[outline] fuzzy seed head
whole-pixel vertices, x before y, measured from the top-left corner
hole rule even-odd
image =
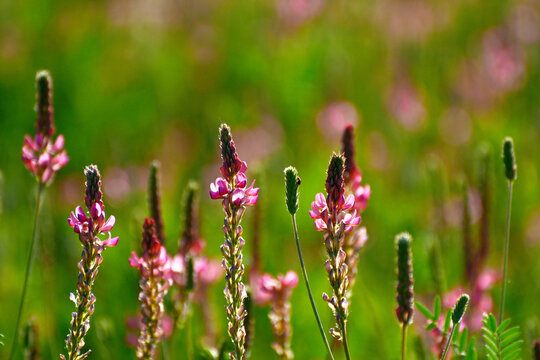
[[[396,314],[399,322],[406,326],[412,322],[412,318],[414,306],[413,277],[412,254],[412,236],[408,233],[404,232],[396,236],[397,262],[397,284],[396,289],[397,293],[396,297],[397,303]]]
[[[47,70],[40,70],[36,75],[36,103],[35,110],[37,114],[36,129],[37,133],[44,135],[42,136],[50,137],[54,132],[52,97],[52,78],[50,74]]]
[[[453,310],[452,315],[452,320],[453,324],[458,324],[461,320],[467,308],[469,301],[469,295],[465,294],[462,294],[456,303]]]
[[[298,175],[296,168],[289,166],[284,170],[285,176],[286,201],[287,208],[290,214],[293,215],[297,212],[298,208],[298,203],[299,199],[298,188],[301,181]]]
[[[102,206],[102,198],[103,194],[101,188],[102,183],[101,180],[101,176],[97,165],[90,165],[85,168],[84,173],[87,177],[86,186],[86,190],[85,203],[89,211],[94,203],[100,203]]]
[[[513,139],[510,137],[506,137],[503,142],[502,155],[503,160],[505,167],[505,172],[506,178],[510,181],[516,180],[517,176],[517,167],[514,150]]]
[[[345,158],[340,154],[333,154],[330,161],[329,167],[327,171],[326,190],[328,194],[329,198],[329,202],[333,204],[338,204],[340,200],[344,193],[344,178],[343,178]]]

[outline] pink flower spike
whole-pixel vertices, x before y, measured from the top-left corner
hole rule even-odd
[[[255,205],[256,204],[258,200],[258,196],[257,195],[255,196],[251,196],[247,197],[246,201],[244,205],[249,206]]]
[[[316,218],[314,224],[315,222],[315,227],[317,231],[323,231],[327,229],[327,225],[326,224],[322,219],[318,218]]]
[[[113,228],[115,223],[115,219],[114,215],[111,215],[104,225],[101,227],[100,231],[103,232],[108,232]]]
[[[52,177],[54,173],[53,170],[49,167],[47,167],[44,171],[43,173],[41,182],[44,184],[47,184]]]
[[[119,238],[119,237],[110,238],[102,242],[105,247],[113,247],[117,245]]]
[[[49,165],[50,161],[50,154],[47,152],[44,153],[39,156],[37,163],[39,167],[45,167]]]
[[[244,161],[242,161],[241,166],[239,170],[239,172],[244,173],[247,171],[247,163]]]

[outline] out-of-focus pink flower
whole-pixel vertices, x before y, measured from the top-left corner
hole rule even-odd
[[[439,132],[443,140],[450,145],[457,146],[465,144],[469,141],[472,135],[472,123],[468,114],[463,108],[453,107],[446,110],[443,114],[439,123]]]
[[[126,344],[130,347],[136,348],[138,344],[138,333],[144,326],[143,317],[140,313],[135,316],[130,316],[126,317],[126,325],[127,331],[125,339]],[[163,336],[164,339],[169,339],[173,333],[174,325],[174,321],[172,317],[167,314],[164,314],[162,322]]]
[[[213,284],[221,278],[223,271],[219,262],[215,260],[201,256],[196,258],[195,257],[193,268],[196,275],[196,286],[207,286]]]
[[[166,249],[160,242],[155,233],[155,223],[153,218],[146,218],[144,224],[142,247],[143,247],[143,254],[139,257],[133,250],[132,255],[129,259],[130,266],[139,269],[139,270],[144,278],[153,277],[160,280],[162,279],[166,279],[169,287],[174,277],[173,269],[176,270],[178,269],[172,265],[178,266],[178,262],[173,262],[167,253]]]
[[[520,81],[524,74],[525,69],[523,56],[518,48],[513,45],[507,33],[499,29],[495,29],[487,32],[483,40],[482,62],[485,70],[492,84],[497,87],[500,91],[507,91],[515,89],[520,85]]]
[[[299,280],[296,272],[290,270],[284,275],[278,275],[274,278],[271,274],[264,274],[259,277],[257,283],[258,291],[256,291],[257,296],[255,299],[256,303],[261,304],[265,304],[273,302],[279,299],[289,299],[293,289],[298,285]]]
[[[408,80],[402,80],[392,87],[389,92],[388,99],[388,106],[390,114],[408,131],[416,131],[420,129],[426,115],[426,111],[419,93]]]
[[[298,26],[316,16],[322,10],[323,4],[323,0],[276,0],[276,8],[279,18],[291,26]]]
[[[339,101],[330,103],[320,110],[316,117],[317,124],[322,135],[332,142],[338,140],[347,126],[357,126],[360,120],[360,115],[352,103],[343,101]]]

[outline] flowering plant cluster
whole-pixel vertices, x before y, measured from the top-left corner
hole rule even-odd
[[[206,244],[199,232],[198,211],[198,185],[191,181],[185,190],[183,227],[176,255],[167,254],[159,188],[159,162],[151,162],[148,186],[149,216],[144,220],[142,236],[142,254],[133,251],[128,263],[140,272],[140,315],[131,319],[129,327],[138,329],[136,356],[140,359],[157,359],[162,342],[164,358],[168,347],[167,340],[174,341],[174,331],[186,331],[188,359],[194,359],[191,323],[188,319],[193,305],[200,308],[205,334],[202,343],[208,351],[207,358],[222,359],[229,350],[229,359],[242,360],[250,357],[250,348],[254,335],[252,299],[256,305],[270,305],[269,319],[274,336],[272,347],[279,358],[289,360],[294,358],[292,347],[291,302],[292,292],[299,282],[298,274],[292,270],[283,275],[260,274],[259,250],[260,205],[256,207],[254,226],[255,237],[250,285],[244,285],[244,245],[242,221],[246,208],[258,204],[259,188],[255,188],[255,180],[248,186],[247,163],[239,158],[229,127],[224,123],[219,130],[222,163],[219,177],[210,184],[209,194],[211,199],[220,200],[225,217],[222,229],[226,238],[220,248],[223,258],[221,264],[202,254]],[[413,245],[411,234],[404,232],[396,236],[397,270],[395,315],[401,327],[401,360],[407,359],[407,329],[412,325],[415,306],[427,319],[426,334],[434,354],[442,360],[451,354],[468,359],[477,359],[474,338],[467,333],[482,330],[488,360],[519,358],[522,342],[519,327],[510,327],[510,320],[503,317],[508,268],[512,187],[517,178],[517,168],[512,139],[506,138],[503,144],[502,155],[508,186],[508,204],[499,321],[490,313],[494,303],[488,291],[501,277],[497,271],[484,269],[489,247],[488,194],[488,176],[484,166],[482,201],[483,211],[479,246],[471,244],[471,221],[467,188],[463,200],[463,231],[466,287],[458,286],[443,296],[435,298],[433,312],[414,300]],[[324,292],[322,297],[332,311],[336,324],[330,331],[335,343],[342,342],[347,360],[351,359],[347,336],[347,328],[352,290],[357,274],[360,251],[368,239],[366,228],[360,226],[361,216],[371,198],[371,186],[364,183],[355,159],[354,128],[346,126],[342,138],[342,153],[332,155],[326,174],[325,193],[317,193],[309,211],[316,230],[323,233],[326,256],[325,267],[332,290],[331,296]],[[86,182],[84,206],[78,206],[70,213],[68,224],[78,236],[83,248],[79,263],[77,289],[69,296],[76,306],[65,343],[68,355],[60,355],[61,359],[80,360],[88,357],[91,351],[82,352],[96,303],[93,287],[106,248],[116,246],[120,237],[110,235],[117,219],[112,215],[107,217],[103,198],[101,174],[96,165],[85,167]],[[18,332],[38,231],[38,220],[41,192],[68,161],[62,134],[53,141],[54,133],[52,98],[52,81],[47,71],[37,74],[36,137],[25,136],[22,152],[24,165],[32,172],[39,184],[33,238],[16,328]],[[301,181],[297,170],[292,166],[285,169],[285,202],[291,218],[303,277],[319,330],[331,360],[334,356],[313,299],[301,250],[296,216],[299,206],[299,187]],[[227,330],[233,346],[227,341],[220,346],[209,304],[209,286],[221,277],[223,268],[225,275],[225,312],[227,319]],[[36,357],[39,352],[35,340],[38,327],[27,327],[26,356]],[[172,290],[173,317],[168,315],[166,296]],[[10,359],[14,358],[17,341],[15,336]],[[540,346],[535,342],[534,352],[537,358]]]

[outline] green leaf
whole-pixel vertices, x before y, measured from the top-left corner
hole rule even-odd
[[[434,302],[434,309],[433,320],[436,321],[437,321],[440,316],[442,308],[441,305],[441,301],[440,296],[436,296]]]
[[[521,348],[524,341],[520,339],[520,331],[518,326],[509,328],[511,321],[510,319],[504,320],[498,327],[495,317],[491,314],[486,314],[481,322],[485,325],[482,329],[487,358],[489,360],[513,360],[518,358],[521,352]]]
[[[446,333],[448,332],[450,328],[451,322],[452,309],[448,309],[445,320],[444,327],[444,332]]]
[[[416,308],[428,319],[434,321],[436,321],[436,317],[432,314],[428,308],[419,302],[417,301],[415,301]]]
[[[437,328],[437,325],[434,323],[433,322],[429,323],[426,327],[426,330],[429,331],[433,330]]]

